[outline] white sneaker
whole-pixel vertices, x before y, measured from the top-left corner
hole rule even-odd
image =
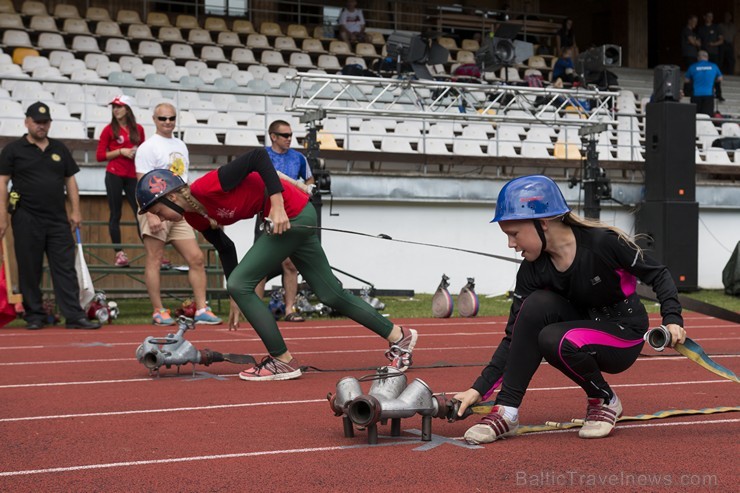
[[[623,408],[619,399],[615,394],[615,399],[613,404],[606,404],[605,399],[597,398],[588,398],[587,413],[584,424],[579,431],[579,437],[584,438],[602,438],[608,436],[615,427],[617,419],[622,416]]]
[[[504,415],[504,411],[502,406],[494,406],[490,414],[481,419],[480,423],[473,426],[466,431],[464,438],[468,444],[481,444],[490,443],[501,438],[516,435],[519,424],[518,419],[514,421],[507,419]]]
[[[289,363],[285,363],[277,359],[270,356],[265,356],[262,361],[253,367],[243,371],[239,375],[240,379],[248,381],[269,381],[290,380],[299,378],[302,374],[300,367],[294,357]]]

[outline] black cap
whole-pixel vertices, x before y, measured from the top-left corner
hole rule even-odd
[[[36,102],[29,106],[26,111],[26,116],[29,117],[35,121],[51,121],[50,109],[47,105],[41,102]]]

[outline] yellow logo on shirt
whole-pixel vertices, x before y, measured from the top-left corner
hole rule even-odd
[[[181,176],[185,171],[185,164],[184,157],[179,153],[172,153],[170,157],[171,163],[169,169],[174,175]]]
[[[55,153],[54,153],[51,155],[51,159],[56,162],[60,162],[61,160],[61,156]]]

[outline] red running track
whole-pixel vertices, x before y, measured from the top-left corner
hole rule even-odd
[[[302,362],[327,371],[306,373],[299,381],[246,383],[236,377],[240,367],[225,363],[185,370],[163,370],[160,378],[152,378],[133,356],[137,347],[148,335],[165,336],[165,328],[148,326],[109,326],[91,333],[54,328],[31,332],[20,329],[0,330],[0,491],[24,492],[117,491],[205,492],[228,491],[354,492],[511,491],[737,491],[740,414],[730,413],[620,424],[613,435],[603,440],[581,440],[573,430],[530,434],[479,447],[468,446],[459,439],[476,418],[454,423],[434,419],[432,442],[420,442],[421,418],[402,419],[402,437],[389,437],[389,426],[381,426],[379,445],[369,446],[365,431],[357,431],[354,438],[344,438],[341,420],[331,413],[326,398],[341,377],[368,375],[384,362],[384,341],[351,321],[335,320],[280,325],[292,352]],[[739,405],[740,393],[736,384],[720,378],[671,351],[659,354],[649,349],[628,372],[608,377],[625,405],[625,414],[652,413],[661,410]],[[419,319],[404,322],[421,332],[409,380],[420,377],[436,392],[452,393],[468,388],[502,337],[505,318]],[[520,413],[523,425],[584,417],[584,392],[556,370],[544,363],[533,379]],[[688,334],[721,364],[739,372],[740,326],[691,313],[687,315]],[[200,327],[186,335],[195,346],[224,352],[264,354],[264,348],[250,328],[231,333],[224,328]]]

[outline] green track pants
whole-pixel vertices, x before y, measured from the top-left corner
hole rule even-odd
[[[313,291],[322,302],[346,316],[368,328],[383,338],[388,338],[394,324],[385,318],[366,302],[344,290],[334,275],[315,229],[296,227],[302,225],[315,227],[317,223],[316,210],[310,202],[299,215],[291,220],[291,229],[281,235],[265,235],[260,236],[228,278],[227,285],[228,291],[263,342],[271,356],[275,357],[287,352],[287,347],[274,318],[268,307],[255,293],[255,287],[265,276],[279,268],[285,258],[290,257],[296,267]]]

